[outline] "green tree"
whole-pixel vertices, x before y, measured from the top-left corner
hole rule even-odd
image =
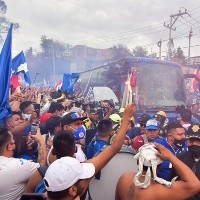
[[[148,57],[148,53],[147,49],[141,46],[136,46],[133,50],[133,56],[138,57]]]
[[[26,55],[26,59],[29,59],[30,60],[34,58],[33,48],[31,46],[30,48],[26,50],[25,55]]]
[[[26,51],[26,55],[27,61],[31,75],[31,78],[34,79],[35,74],[38,73],[37,81],[43,81],[43,79],[50,80],[50,79],[53,74],[53,66],[55,66],[55,75],[61,75],[64,73],[68,73],[69,71],[70,60],[71,50],[72,47],[68,44],[51,38],[47,38],[44,34],[41,38],[40,45],[41,50],[42,51],[33,53],[33,48],[31,47]]]
[[[21,26],[18,23],[12,22],[5,16],[7,11],[7,6],[3,0],[0,0],[0,28],[1,26],[0,31],[0,33],[4,33],[7,32],[8,28],[10,27],[10,23],[13,23],[13,29],[17,29]],[[4,41],[3,40],[1,34],[0,37],[0,42]]]
[[[45,56],[50,57],[52,57],[53,53],[55,54],[56,58],[64,58],[69,60],[70,56],[70,54],[72,46],[63,42],[56,40],[55,40],[51,38],[49,39],[44,34],[41,38],[40,47],[41,45],[42,52]]]
[[[130,51],[127,47],[127,46],[120,44],[116,45],[115,45],[112,47],[113,51],[113,60],[115,60],[124,58],[128,57],[132,55]]]
[[[157,53],[153,52],[154,53],[149,54],[148,50],[144,47],[140,46],[136,46],[133,50],[133,56],[138,57],[146,57],[153,58],[157,58]]]
[[[186,58],[183,51],[179,46],[178,48],[173,51],[172,58],[171,60],[180,64],[186,64]]]

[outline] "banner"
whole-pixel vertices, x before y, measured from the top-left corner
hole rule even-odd
[[[0,94],[0,125],[4,125],[6,119],[8,119],[11,115],[12,112],[11,109],[9,102],[9,98],[10,80],[11,75],[12,59],[12,29],[13,25],[11,24],[5,41],[0,55],[0,87],[1,85]]]

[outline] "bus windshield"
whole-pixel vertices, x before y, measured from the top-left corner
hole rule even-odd
[[[136,95],[138,97],[136,98],[138,105],[142,105],[146,107],[160,107],[175,106],[183,104],[185,104],[186,100],[184,81],[182,72],[180,68],[175,66],[171,66],[162,64],[158,64],[148,63],[148,65],[139,63],[138,64],[134,64],[134,67],[136,67],[138,76],[137,77]]]

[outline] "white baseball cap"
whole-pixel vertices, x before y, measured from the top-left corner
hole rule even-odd
[[[146,130],[156,130],[160,127],[158,127],[158,123],[156,119],[152,118],[154,119],[149,119],[146,123]]]
[[[53,162],[49,167],[45,175],[44,179],[44,183],[47,190],[47,191],[56,192],[64,190],[69,188],[77,182],[78,180],[91,178],[95,173],[95,168],[93,164],[91,163],[80,163],[77,159],[70,157],[63,157]]]

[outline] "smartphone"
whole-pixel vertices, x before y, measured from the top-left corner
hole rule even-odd
[[[31,129],[31,133],[32,135],[36,135],[37,131],[37,130],[39,127],[39,125],[37,124],[33,124],[32,122]]]
[[[35,111],[37,114],[38,119],[40,116],[40,104],[35,103],[34,105],[33,103]]]
[[[27,194],[23,194],[20,199],[21,200],[45,200],[45,196],[44,198],[42,194],[29,193],[25,193]]]

